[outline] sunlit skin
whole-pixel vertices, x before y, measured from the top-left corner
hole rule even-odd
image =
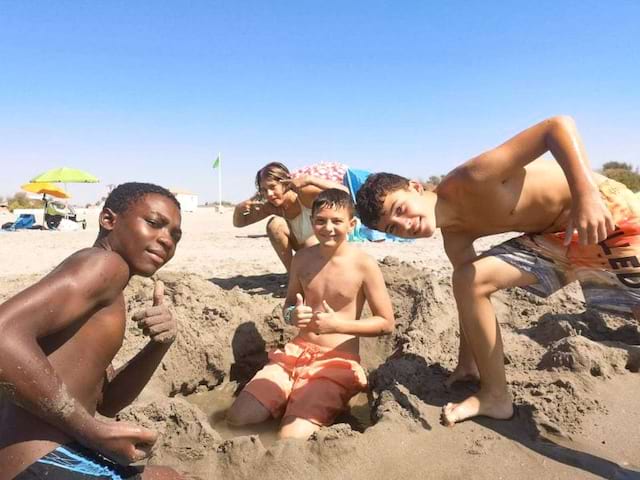
[[[458,404],[450,403],[443,408],[443,421],[449,425],[476,415],[484,415],[499,419],[510,418],[513,412],[512,401],[507,389],[500,333],[489,298],[492,293],[500,289],[537,283],[537,278],[493,257],[478,257],[473,246],[474,240],[487,235],[509,232],[543,233],[566,231],[568,245],[574,230],[581,244],[595,244],[605,239],[614,229],[612,218],[601,198],[597,185],[605,178],[591,171],[585,151],[573,120],[567,117],[553,117],[525,130],[503,144],[472,159],[450,172],[434,191],[426,191],[418,182],[412,182],[405,188],[386,195],[377,228],[404,237],[431,237],[437,228],[441,228],[445,250],[454,268],[452,283],[460,317],[461,335],[458,365],[448,381],[449,385],[456,381],[481,379],[480,391]],[[537,158],[550,151],[556,162]]]
[[[127,464],[144,458],[158,435],[154,432],[130,423],[95,418],[96,411],[110,418],[134,400],[148,381],[177,335],[177,322],[163,301],[164,286],[157,282],[148,308],[132,315],[150,342],[119,371],[113,371],[111,361],[122,345],[126,320],[126,306],[122,292],[132,275],[151,276],[173,257],[181,236],[179,208],[169,199],[159,194],[146,194],[120,214],[104,208],[99,219],[103,232],[92,247],[74,253],[40,281],[16,295],[0,306],[0,381],[11,390],[15,403],[5,399],[0,406],[0,480],[10,479],[38,459],[62,444],[76,441],[122,464]],[[151,466],[144,471],[144,479],[182,478],[172,470]]]
[[[235,227],[241,228],[260,221],[271,216],[275,216],[267,223],[267,234],[273,247],[284,266],[289,272],[294,253],[301,249],[316,244],[317,240],[312,236],[301,243],[293,234],[287,221],[295,218],[302,213],[301,205],[309,209],[318,194],[327,189],[335,188],[347,191],[346,187],[339,183],[311,176],[304,176],[280,181],[267,177],[260,179],[260,199],[253,197],[238,204],[234,210],[233,223]]]
[[[314,344],[359,355],[359,336],[378,336],[388,334],[392,331],[395,323],[391,302],[380,270],[375,260],[347,242],[348,234],[355,227],[355,220],[345,208],[334,208],[326,207],[318,210],[312,217],[314,231],[319,243],[297,253],[293,260],[284,308],[295,306],[291,316],[293,324],[300,329],[297,337]],[[228,413],[227,420],[236,425],[262,422],[271,417],[269,410],[248,393],[242,392]],[[289,416],[282,419],[280,437],[306,438],[320,427],[303,418]],[[372,313],[372,317],[360,318],[366,300]]]

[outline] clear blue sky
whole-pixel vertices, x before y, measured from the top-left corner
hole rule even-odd
[[[22,182],[49,168],[62,165],[84,168],[102,179],[102,186],[74,185],[70,188],[78,202],[93,201],[104,191],[104,184],[136,180],[193,190],[204,201],[217,199],[217,180],[211,164],[217,152],[222,152],[224,165],[224,199],[237,201],[251,194],[254,172],[264,163],[278,159],[293,168],[319,161],[341,161],[360,168],[392,171],[417,178],[446,172],[462,161],[497,144],[528,125],[557,113],[569,114],[575,117],[595,168],[611,160],[640,164],[640,1],[562,0],[528,2],[456,1],[240,1],[0,1],[0,196],[14,193]]]

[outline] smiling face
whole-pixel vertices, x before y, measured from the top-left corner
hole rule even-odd
[[[105,207],[100,216],[100,226],[108,232],[108,242],[112,250],[120,254],[129,266],[132,275],[151,276],[172,258],[182,234],[180,227],[181,223],[181,214],[179,208],[171,199],[159,194],[149,193],[141,197],[130,205],[122,212],[116,213]]]
[[[260,195],[275,207],[279,208],[284,206],[286,207],[291,201],[291,196],[296,194],[291,190],[287,190],[281,182],[272,178],[267,177],[260,180]]]
[[[396,190],[386,195],[383,203],[379,221],[376,226],[377,229],[401,237],[408,238],[431,237],[436,229],[434,201],[435,195],[431,192],[425,192],[421,184],[411,181],[406,188]]]
[[[347,240],[348,234],[355,228],[356,220],[349,213],[348,209],[340,207],[334,208],[328,207],[320,208],[313,214],[312,220],[312,224],[315,235],[321,246],[324,246],[333,248],[337,247]]]

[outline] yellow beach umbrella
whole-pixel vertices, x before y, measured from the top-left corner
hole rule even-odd
[[[56,198],[66,199],[71,197],[68,193],[60,187],[54,184],[46,182],[36,182],[32,183],[27,183],[21,186],[23,190],[31,193],[40,194],[46,194]]]

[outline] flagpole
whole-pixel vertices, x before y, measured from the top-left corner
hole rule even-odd
[[[219,202],[219,213],[222,213],[222,204],[221,206],[222,198],[222,183],[221,179],[222,175],[222,161],[220,152],[218,152],[218,157],[219,163],[218,168],[218,180]]]

